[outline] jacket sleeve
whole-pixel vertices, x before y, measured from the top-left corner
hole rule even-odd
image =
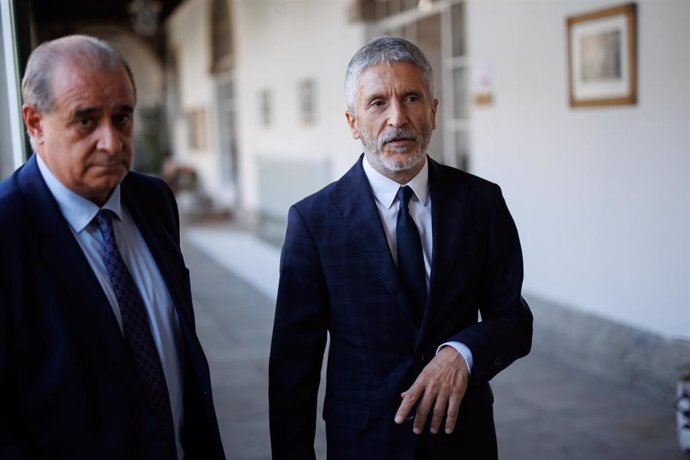
[[[316,245],[302,216],[294,205],[289,211],[286,237],[281,256],[279,284],[269,364],[269,407],[271,442],[273,459],[315,459],[314,445],[317,399],[321,368],[327,333],[328,317],[328,295]]]
[[[463,330],[450,339],[464,344],[472,351],[473,365],[471,376],[471,383],[480,383],[488,381],[514,361],[530,352],[531,345],[533,316],[527,304],[521,295],[523,276],[523,264],[521,248],[516,227],[499,188],[496,185],[492,209],[491,218],[488,228],[488,260],[479,298],[479,305],[482,321]]]

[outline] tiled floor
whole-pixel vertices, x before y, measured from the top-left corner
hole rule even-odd
[[[541,350],[535,350],[528,357],[515,363],[494,379],[495,411],[500,459],[513,460],[689,460],[677,448],[673,407],[668,401],[642,394],[581,372],[550,357]],[[273,316],[273,302],[271,298],[277,273],[278,250],[263,246],[245,235],[229,231],[191,228],[186,231],[185,256],[191,270],[198,331],[205,348],[211,367],[215,401],[227,456],[231,460],[249,460],[270,459],[270,444],[268,430],[267,365]],[[325,459],[325,443],[321,425],[316,442],[318,459]]]

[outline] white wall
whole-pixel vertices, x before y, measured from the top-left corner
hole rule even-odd
[[[240,181],[244,206],[255,211],[261,208],[257,168],[259,162],[282,162],[288,159],[306,164],[313,161],[315,170],[324,164],[332,172],[314,180],[324,185],[341,175],[357,158],[360,146],[352,139],[344,117],[345,105],[343,92],[344,72],[351,56],[365,42],[363,24],[347,22],[349,0],[316,1],[312,0],[294,0],[279,2],[236,0],[234,6],[237,46],[236,50]],[[307,77],[316,81],[316,122],[306,126],[299,120],[298,83]],[[260,121],[259,94],[264,89],[271,90],[273,97],[273,123],[267,128]],[[317,190],[311,182],[308,186],[296,180],[284,193],[295,200]]]
[[[634,106],[571,109],[568,104],[565,17],[618,4],[598,1],[478,0],[470,2],[469,43],[472,62],[486,61],[493,66],[495,82],[495,105],[472,110],[472,164],[475,172],[501,184],[520,231],[525,257],[525,291],[670,338],[690,338],[690,51],[690,3],[686,0],[643,0],[638,2],[638,103]]]
[[[164,91],[163,84],[163,72],[160,60],[156,55],[153,50],[144,40],[130,32],[114,28],[84,28],[79,32],[98,37],[106,41],[118,51],[129,63],[137,85],[137,107],[153,107],[159,105],[163,102]]]

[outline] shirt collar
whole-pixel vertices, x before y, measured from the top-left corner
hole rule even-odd
[[[112,211],[116,215],[118,219],[122,220],[122,210],[120,198],[120,185],[117,186],[109,198],[103,206],[99,208],[96,204],[74,192],[63,185],[50,170],[43,160],[40,155],[36,154],[39,170],[49,190],[56,200],[63,216],[76,233],[80,233],[89,225],[96,215],[102,209],[107,209]]]
[[[428,161],[425,155],[424,165],[417,175],[406,184],[401,185],[378,172],[374,168],[369,162],[366,156],[364,156],[363,167],[366,176],[371,186],[375,198],[386,207],[389,208],[393,205],[399,188],[404,185],[410,186],[420,203],[425,207],[428,202],[429,192]]]

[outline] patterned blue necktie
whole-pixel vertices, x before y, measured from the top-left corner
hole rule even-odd
[[[177,459],[174,428],[168,391],[159,355],[153,339],[143,299],[118,249],[112,223],[114,213],[109,210],[101,210],[94,219],[103,237],[103,258],[111,285],[115,293],[121,314],[124,336],[134,359],[149,407],[156,421],[158,438],[161,446],[162,459]]]
[[[408,203],[414,191],[408,186],[404,186],[398,190],[397,197],[399,204],[396,227],[398,271],[406,294],[412,308],[412,313],[417,325],[421,325],[423,314],[427,299],[426,274],[423,257],[423,252],[419,233],[416,225],[409,212]]]

